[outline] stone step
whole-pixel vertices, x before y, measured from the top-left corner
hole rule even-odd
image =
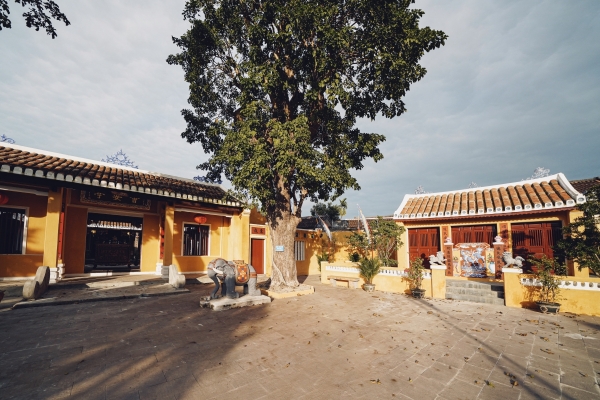
[[[446,293],[459,295],[461,294],[475,296],[487,297],[504,298],[504,291],[497,291],[486,289],[469,288],[455,287],[446,287]]]
[[[453,287],[468,288],[481,289],[495,291],[503,291],[505,286],[501,283],[489,282],[483,282],[460,280],[455,280],[449,279],[445,282],[447,287]]]
[[[452,294],[446,293],[446,299],[466,301],[477,303],[493,304],[498,305],[504,305],[504,299],[502,298],[489,297],[477,296],[462,294]]]

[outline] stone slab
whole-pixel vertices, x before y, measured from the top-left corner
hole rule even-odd
[[[252,296],[246,295],[235,299],[230,299],[226,297],[210,300],[206,298],[202,298],[200,301],[200,307],[205,308],[210,308],[215,311],[221,311],[229,309],[246,307],[256,305],[266,304],[271,302],[271,298],[263,295],[259,296]]]
[[[265,296],[267,296],[273,299],[282,299],[300,296],[312,294],[315,292],[314,286],[306,285],[302,285],[309,287],[309,289],[301,290],[286,292],[277,292],[270,290],[265,289],[261,289],[261,293]]]

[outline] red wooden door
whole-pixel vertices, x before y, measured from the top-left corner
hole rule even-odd
[[[429,256],[437,254],[440,250],[439,233],[439,228],[416,228],[414,229],[408,229],[409,245],[409,259],[412,260],[416,258],[422,258],[424,261],[424,266],[429,269]]]
[[[254,268],[258,274],[264,274],[264,247],[265,239],[251,239],[251,264]]]
[[[546,223],[535,223],[511,224],[512,244],[513,257],[520,256],[527,260],[529,256],[540,257],[545,254],[548,257],[554,257],[553,247],[562,234],[561,230],[562,226],[561,222],[548,222]],[[530,267],[529,262],[525,262],[526,268]]]

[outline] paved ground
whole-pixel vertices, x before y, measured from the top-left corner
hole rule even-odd
[[[217,399],[320,399],[343,398],[454,399],[521,399],[544,398],[583,399],[600,397],[597,376],[600,369],[600,318],[570,315],[546,316],[533,311],[446,300],[416,300],[400,295],[329,287],[310,277],[305,283],[316,285],[316,294],[277,301],[268,305],[217,312],[197,307],[199,298],[209,292],[211,285],[189,285],[189,294],[13,310],[0,313],[0,399],[42,399],[67,397],[86,399]]]

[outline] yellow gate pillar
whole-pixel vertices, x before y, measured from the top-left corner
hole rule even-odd
[[[52,268],[56,268],[57,264],[59,239],[60,217],[62,209],[63,190],[62,188],[57,191],[49,190],[48,195],[44,244],[43,261],[43,265]]]
[[[446,265],[436,265],[432,264],[430,267],[431,269],[431,278],[432,294],[432,298],[445,299],[446,285]]]
[[[171,205],[167,205],[165,210],[164,233],[164,246],[163,265],[168,266],[172,265],[173,261],[173,247],[174,225],[174,207]]]

